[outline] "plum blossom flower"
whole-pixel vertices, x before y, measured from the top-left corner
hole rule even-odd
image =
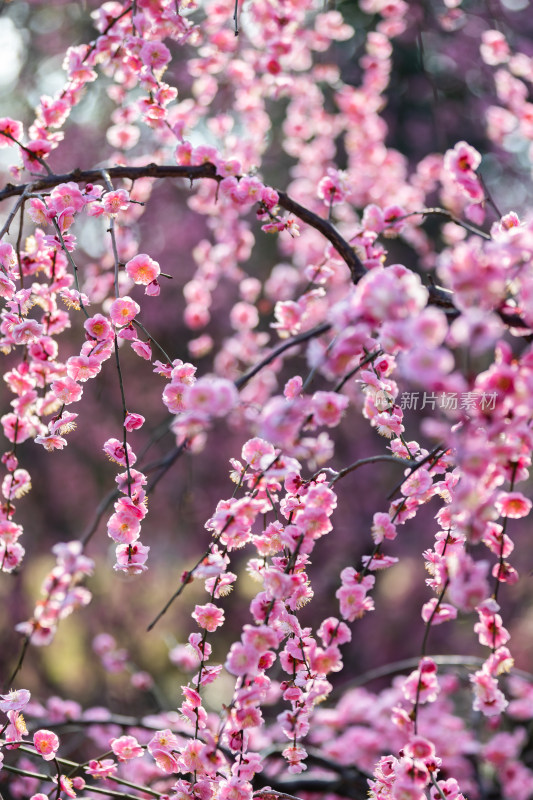
[[[101,779],[106,779],[112,776],[117,771],[117,765],[115,761],[111,759],[103,759],[101,760],[90,760],[88,766],[85,767],[85,771],[94,778]]]
[[[329,427],[334,427],[339,424],[343,413],[347,407],[349,402],[349,398],[336,392],[318,391],[314,393],[312,400],[312,406],[314,419],[318,425],[326,425]]]
[[[126,271],[131,279],[134,283],[146,286],[157,279],[161,271],[158,263],[146,254],[139,254],[126,263]]]
[[[57,449],[63,449],[67,445],[67,441],[62,437],[56,434],[48,434],[46,435],[36,436],[34,441],[38,444],[41,444],[46,450],[50,452]]]
[[[323,200],[325,205],[329,207],[343,202],[349,190],[348,177],[346,172],[328,168],[327,172],[327,176],[321,179],[318,185],[317,194],[319,198]]]
[[[375,512],[373,519],[373,524],[371,528],[371,532],[373,540],[377,545],[385,539],[394,540],[397,535],[395,524],[391,520],[389,514],[382,512]]]
[[[145,421],[145,419],[142,415],[130,412],[128,412],[125,417],[124,424],[125,429],[129,432],[141,428]]]
[[[84,327],[89,336],[100,341],[106,341],[113,338],[113,331],[108,319],[101,314],[97,314],[85,321]]]
[[[159,71],[163,69],[170,60],[171,56],[169,50],[162,42],[146,41],[143,45],[139,53],[139,55],[143,63],[155,71]]]
[[[80,786],[75,787],[74,780],[63,774],[59,774],[59,785],[60,789],[64,792],[67,797],[72,798],[76,798],[77,796],[75,788],[82,788],[86,784],[84,783]],[[57,776],[53,776],[53,781],[57,784],[58,780]]]
[[[198,605],[197,604],[192,615],[200,627],[205,629],[209,632],[213,632],[224,623],[224,613],[222,610],[212,603],[208,603],[202,606]]]
[[[29,690],[23,689],[18,690],[10,690],[6,695],[0,695],[0,710],[4,712],[13,711],[20,711],[29,701],[31,696]]]
[[[487,30],[482,33],[482,43],[480,47],[480,53],[484,62],[489,65],[494,66],[505,63],[509,60],[510,54],[509,47],[504,35],[500,31],[494,30]]]
[[[119,761],[125,761],[144,756],[144,750],[135,737],[129,735],[125,735],[118,738],[111,739],[110,742],[111,749]]]
[[[116,563],[113,567],[115,571],[122,571],[131,574],[139,574],[147,569],[146,564],[150,547],[142,545],[139,541],[132,544],[119,544],[116,549]]]
[[[15,144],[14,140],[20,141],[23,134],[23,125],[20,121],[5,117],[0,119],[0,147],[11,146]]]
[[[496,502],[496,506],[501,516],[513,519],[521,518],[528,515],[533,503],[520,492],[501,492]]]
[[[437,625],[447,621],[455,619],[457,616],[457,609],[452,605],[445,603],[438,603],[438,598],[433,598],[425,604],[422,609],[422,619],[427,623],[431,620],[431,625]]]
[[[475,203],[481,202],[484,198],[484,191],[478,177],[475,172],[481,162],[481,154],[466,142],[462,141],[457,143],[453,149],[446,152],[444,159],[444,168],[455,180],[460,189]]]
[[[402,689],[405,696],[408,700],[414,703],[418,699],[419,703],[433,702],[437,698],[440,688],[437,676],[437,667],[435,663],[431,658],[426,657],[421,659],[419,668],[411,673],[405,680]]]
[[[470,680],[473,685],[474,691],[474,696],[473,709],[481,711],[487,717],[498,716],[508,707],[508,702],[503,693],[498,687],[496,679],[482,669],[470,676]]]
[[[152,351],[150,343],[146,342],[136,339],[131,342],[131,346],[133,351],[139,356],[145,360],[150,361],[152,357]]]
[[[106,441],[103,447],[104,452],[107,454],[110,460],[123,466],[133,466],[136,461],[136,457],[129,444],[126,443],[126,446],[116,438],[111,438]],[[126,462],[126,451],[129,459]]]
[[[226,660],[225,667],[231,674],[239,676],[246,675],[252,675],[256,673],[258,667],[259,655],[256,649],[248,644],[244,644],[240,642],[236,642],[232,644]]]
[[[119,326],[128,325],[137,316],[140,311],[140,306],[128,296],[124,296],[113,301],[109,310],[109,314],[112,321],[115,326]]]
[[[76,380],[75,380],[67,376],[66,377],[57,379],[52,383],[51,388],[54,394],[61,403],[67,405],[73,402],[76,402],[82,397],[83,389]]]
[[[130,202],[128,192],[124,189],[120,189],[118,190],[110,191],[105,194],[102,199],[102,206],[105,213],[111,216],[115,216],[121,211],[128,209]]]
[[[374,609],[374,603],[371,597],[367,597],[367,593],[373,586],[375,582],[374,576],[368,575],[362,577],[354,569],[349,567],[344,569],[341,573],[342,587],[336,591],[336,597],[338,598],[341,615],[344,619],[350,622],[360,617],[365,613]]]
[[[35,732],[33,739],[34,746],[43,759],[49,761],[54,759],[59,746],[59,740],[56,734],[48,730],[42,729]]]

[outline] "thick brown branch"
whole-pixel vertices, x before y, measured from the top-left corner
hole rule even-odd
[[[301,220],[322,233],[330,242],[348,266],[352,275],[353,282],[357,283],[367,271],[354,250],[331,223],[296,202],[283,192],[278,192],[280,206],[296,216]]]
[[[321,217],[290,198],[286,193],[278,191],[279,206],[318,231],[328,240],[350,269],[353,282],[357,283],[366,272],[363,264],[352,247],[329,221]],[[186,179],[192,182],[199,179],[210,179],[219,182],[223,179],[216,172],[216,166],[210,163],[195,166],[161,165],[152,163],[144,166],[123,166],[111,167],[105,171],[110,179],[128,179],[134,181],[142,177]],[[34,191],[42,191],[70,181],[90,183],[97,182],[102,179],[102,168],[89,170],[75,170],[68,173],[46,175],[33,182],[16,185],[8,183],[0,193],[0,202],[10,197],[30,194]],[[460,313],[453,304],[452,293],[439,287],[429,286],[429,303],[440,307],[455,315]],[[506,325],[528,331],[529,327],[518,315],[502,311],[496,311]],[[426,213],[439,213],[446,215],[445,209],[426,209]]]
[[[283,192],[278,192],[280,207],[297,217],[324,235],[343,259],[350,269],[354,283],[358,281],[367,271],[353,249],[330,222],[299,204]],[[110,179],[126,179],[135,180],[142,177],[161,178],[183,178],[193,181],[199,179],[211,179],[219,182],[223,179],[216,172],[215,166],[211,163],[195,166],[158,165],[152,163],[141,167],[124,166],[112,167],[105,170]],[[53,174],[45,176],[32,183],[19,185],[7,184],[0,194],[0,201],[15,196],[34,191],[42,191],[70,181],[92,183],[100,181],[102,177],[102,169],[78,170],[59,175]]]

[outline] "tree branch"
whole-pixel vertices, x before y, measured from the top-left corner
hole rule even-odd
[[[350,269],[353,281],[357,282],[366,272],[363,264],[353,249],[330,222],[292,200],[286,193],[278,191],[279,206],[322,233],[343,259]],[[211,163],[195,166],[161,165],[152,163],[141,167],[124,166],[110,167],[104,171],[110,179],[129,179],[134,181],[142,177],[161,178],[183,178],[192,181],[200,179],[210,179],[219,182],[223,179],[217,174],[215,165]],[[95,183],[102,179],[102,169],[82,170],[77,169],[71,172],[59,175],[51,174],[27,184],[15,185],[8,183],[0,193],[0,200],[32,191],[42,191],[70,181]]]

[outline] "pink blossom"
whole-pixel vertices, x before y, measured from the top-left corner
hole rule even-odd
[[[28,420],[19,417],[15,414],[11,413],[10,414],[6,414],[0,419],[5,437],[11,442],[22,443],[32,435],[33,430]]]
[[[437,698],[440,688],[437,676],[437,667],[434,661],[430,658],[425,658],[421,659],[419,669],[415,670],[405,679],[402,690],[406,698],[413,703],[418,699],[419,703],[433,702]]]
[[[162,749],[153,748],[150,752],[154,759],[158,768],[166,774],[171,774],[179,771],[179,763],[176,757],[172,753]]]
[[[476,609],[479,615],[479,622],[474,625],[474,630],[478,635],[481,644],[494,649],[498,648],[506,644],[510,638],[510,634],[503,626],[502,618],[496,611],[500,608],[494,601],[487,601]]]
[[[146,254],[139,254],[126,263],[125,269],[131,279],[134,283],[147,286],[159,276],[161,271],[158,263],[152,259]]]
[[[457,616],[457,609],[451,605],[446,603],[438,603],[437,598],[433,598],[425,604],[422,609],[422,619],[427,623],[431,620],[431,625],[437,625],[447,621],[455,619]]]
[[[128,150],[132,148],[138,143],[140,136],[139,126],[123,123],[110,126],[106,133],[106,137],[111,146],[121,150]]]
[[[349,402],[348,397],[335,392],[330,392],[318,391],[313,395],[312,404],[314,419],[318,425],[326,425],[329,427],[334,427],[339,424],[343,413],[347,407]]]
[[[15,743],[23,741],[24,736],[28,735],[28,732],[25,720],[22,714],[17,710],[10,710],[6,712],[9,722],[5,729],[4,736],[6,742]]]
[[[48,208],[43,201],[38,198],[32,198],[29,203],[30,207],[28,210],[28,214],[35,223],[39,225],[47,225],[51,223],[55,215],[54,209]],[[0,141],[3,139],[0,135]]]
[[[119,761],[127,761],[134,758],[138,758],[143,756],[144,750],[135,737],[129,735],[125,735],[118,738],[111,739],[110,742],[111,749]]]
[[[0,147],[9,146],[13,146],[14,142],[12,140],[20,141],[23,134],[23,126],[21,122],[7,117],[0,119]]]
[[[151,346],[149,342],[144,342],[140,340],[135,340],[131,342],[131,346],[135,353],[144,359],[150,361],[152,357],[152,351]]]
[[[232,326],[235,330],[253,330],[259,323],[259,314],[256,307],[252,304],[241,301],[235,304],[231,310],[230,315],[230,319]]]
[[[113,331],[108,319],[101,314],[97,314],[85,321],[84,328],[91,337],[99,341],[106,341],[113,338]]]
[[[170,53],[167,47],[161,42],[151,41],[147,41],[142,46],[139,54],[144,64],[153,70],[158,71],[165,67],[170,60]]]
[[[76,402],[82,397],[83,389],[77,381],[69,377],[64,377],[54,381],[51,386],[52,391],[55,395],[63,404],[67,405],[73,402]]]
[[[198,413],[210,416],[226,416],[238,401],[238,395],[234,383],[224,378],[206,378],[199,378],[195,383],[187,388],[184,399],[186,410],[191,413]]]
[[[103,759],[101,760],[90,760],[88,766],[85,767],[85,771],[94,778],[101,779],[106,779],[111,777],[116,772],[117,768],[116,762],[111,759]]]
[[[129,574],[139,574],[147,569],[146,564],[150,547],[142,545],[139,541],[132,544],[119,544],[116,549],[116,563],[113,568],[117,571],[123,571]]]
[[[323,200],[325,205],[329,207],[340,203],[344,200],[349,188],[348,181],[348,177],[347,173],[329,168],[327,176],[321,179],[318,185],[317,194],[319,198]]]
[[[233,777],[228,780],[224,779],[219,782],[219,794],[220,800],[251,800],[253,793],[252,784],[239,778]]]
[[[470,681],[472,682],[474,690],[474,699],[473,708],[480,711],[486,716],[499,716],[509,704],[502,692],[498,688],[496,679],[483,670],[479,670],[475,674],[470,676]]]
[[[19,690],[11,690],[8,694],[0,695],[0,710],[4,712],[13,711],[19,711],[30,701],[30,692],[24,688]]]
[[[504,36],[500,31],[494,30],[487,30],[482,33],[482,43],[480,47],[480,51],[483,61],[487,64],[493,66],[507,62],[509,59],[510,53],[508,44]]]
[[[56,434],[49,434],[42,436],[36,436],[34,440],[37,444],[41,444],[46,450],[51,451],[58,449],[63,449],[67,445],[67,441],[62,437]]]
[[[116,542],[120,544],[130,544],[139,538],[141,527],[140,521],[130,515],[118,512],[112,515],[109,520],[107,525],[108,535]]]
[[[120,212],[128,209],[130,201],[128,192],[124,189],[118,189],[120,190],[110,191],[103,195],[102,200],[102,206],[104,211],[111,216],[114,216]]]
[[[192,615],[200,627],[205,629],[210,632],[213,632],[224,623],[224,612],[212,603],[208,603],[202,606],[196,605]]]
[[[282,756],[289,762],[289,772],[298,774],[306,769],[306,765],[302,763],[307,756],[307,751],[301,746],[297,745],[293,745],[286,748],[282,752]]]
[[[57,186],[52,191],[50,198],[50,204],[52,209],[57,213],[70,209],[74,212],[78,212],[83,209],[86,199],[79,187],[75,182],[68,182]]]
[[[148,751],[152,754],[156,751],[165,751],[170,752],[174,750],[178,750],[181,744],[175,734],[170,731],[170,729],[164,729],[156,732],[147,744]]]
[[[524,517],[528,515],[533,503],[520,492],[501,492],[496,502],[496,506],[500,514],[505,517],[516,519]]]
[[[129,324],[137,315],[140,311],[140,306],[128,296],[125,296],[114,300],[109,309],[109,314],[112,321],[115,326],[120,326]]]
[[[257,670],[259,657],[256,648],[237,642],[231,645],[225,665],[226,669],[232,674],[237,675],[253,675]]]
[[[125,417],[124,424],[125,429],[129,432],[141,428],[145,421],[145,419],[142,415],[130,412],[128,412]]]
[[[373,519],[373,524],[371,530],[373,540],[377,545],[385,539],[394,540],[397,534],[395,524],[390,520],[390,515],[382,512],[375,512]]]
[[[74,790],[74,780],[64,774],[60,774],[59,779],[59,786],[61,790],[65,793],[67,797],[75,798],[78,796]],[[57,783],[57,776],[53,776],[53,780]],[[83,781],[82,786],[77,788],[81,788],[85,785]]]
[[[35,747],[38,752],[45,760],[49,761],[55,758],[56,753],[59,747],[59,740],[56,734],[48,730],[42,729],[35,732],[33,738],[33,742]]]
[[[144,691],[148,691],[154,687],[154,681],[151,675],[147,671],[140,671],[134,672],[131,676],[131,683],[133,687],[139,690]]]
[[[108,455],[109,459],[114,462],[123,466],[133,466],[136,461],[136,457],[129,444],[124,445],[124,443],[115,438],[111,438],[106,441],[103,447],[104,452]],[[126,451],[129,459],[126,462]]]
[[[361,577],[351,568],[347,568],[341,572],[342,587],[336,591],[336,597],[338,598],[341,615],[346,621],[352,621],[360,617],[365,613],[374,609],[374,603],[372,598],[367,597],[367,592],[373,587],[375,580],[374,576],[368,575]]]
[[[80,356],[71,356],[67,361],[67,374],[72,380],[80,382],[85,382],[90,379],[95,377],[101,370],[101,364],[98,358],[94,356]]]
[[[448,597],[452,603],[462,610],[472,610],[488,597],[490,592],[486,577],[488,570],[488,561],[474,561],[471,556],[463,552],[453,554],[447,559],[450,581],[448,591]]]

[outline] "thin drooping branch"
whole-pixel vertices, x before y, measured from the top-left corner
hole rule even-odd
[[[402,459],[394,455],[384,454],[363,458],[342,469],[333,476],[329,483],[329,486],[333,486],[336,482],[348,474],[354,471],[360,467],[372,463],[381,462],[385,461],[398,464],[404,466],[410,467],[412,462],[411,462],[406,459]],[[315,475],[321,474],[319,470]]]
[[[26,199],[29,192],[28,186],[22,193],[19,198],[17,202],[10,212],[6,221],[0,232],[0,240],[8,232],[11,224],[13,220],[20,208],[24,203]]]
[[[331,326],[328,322],[297,335],[290,339],[286,340],[239,378],[235,382],[235,386],[239,389],[242,387],[266,366],[273,362],[277,357],[287,350],[322,334],[330,330]]]

